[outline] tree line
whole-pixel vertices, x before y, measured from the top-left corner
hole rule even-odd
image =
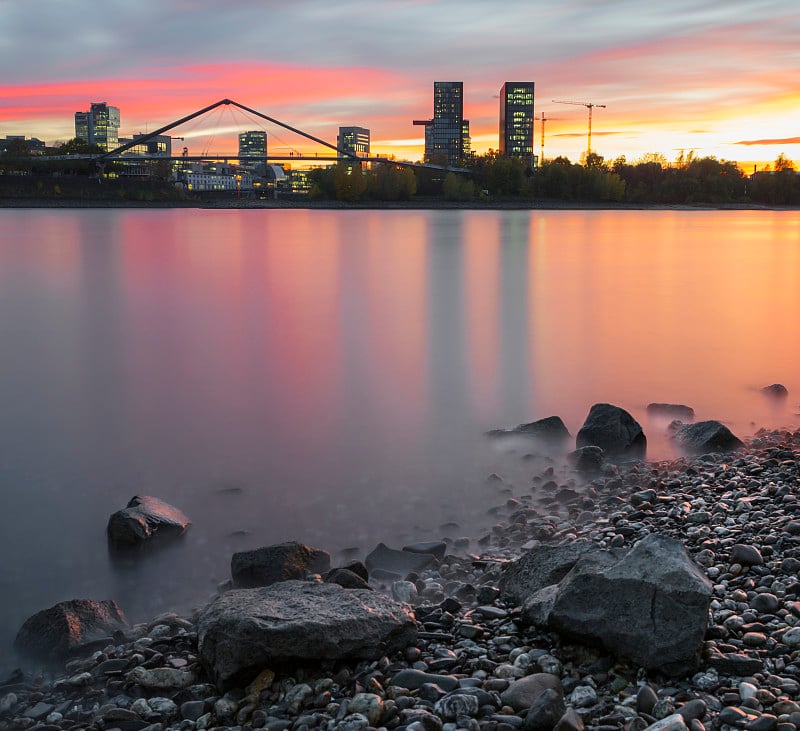
[[[800,205],[800,179],[793,162],[781,154],[770,169],[748,176],[733,162],[683,153],[671,166],[661,154],[650,154],[630,164],[623,155],[610,163],[596,153],[587,154],[581,163],[574,163],[565,157],[555,157],[534,170],[521,159],[510,158],[491,150],[462,163],[465,172],[449,172],[420,168],[412,170],[387,163],[378,165],[369,170],[359,170],[350,163],[343,163],[331,168],[313,171],[311,196],[352,202],[362,200],[407,200],[413,196],[438,197],[448,201],[470,202],[483,199],[532,200],[554,200],[579,202],[649,204],[720,204],[757,203],[767,205]]]

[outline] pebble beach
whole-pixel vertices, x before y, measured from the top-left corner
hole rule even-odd
[[[401,582],[373,582],[375,588],[413,606],[418,630],[416,644],[373,661],[327,662],[288,667],[267,667],[246,686],[221,692],[206,672],[198,653],[198,615],[165,614],[116,634],[112,641],[71,658],[60,667],[25,665],[0,682],[0,729],[160,731],[227,728],[278,731],[405,729],[412,731],[571,731],[746,729],[750,731],[796,731],[800,720],[800,430],[759,431],[742,449],[659,462],[642,462],[620,468],[610,465],[594,476],[582,477],[557,460],[521,485],[497,473],[487,477],[487,510],[495,522],[493,529],[464,545],[451,541],[441,562]],[[540,544],[567,544],[583,538],[602,548],[625,548],[653,533],[678,538],[713,585],[705,642],[697,670],[680,677],[663,677],[599,649],[521,622],[520,608],[504,601],[499,588],[506,566]]]

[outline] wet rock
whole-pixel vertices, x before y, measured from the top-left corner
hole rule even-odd
[[[761,392],[765,395],[773,399],[782,400],[788,398],[788,390],[783,384],[775,383],[761,388]]]
[[[259,588],[230,591],[220,596],[201,612],[198,627],[200,656],[216,682],[224,688],[245,676],[253,676],[265,667],[275,663],[290,661],[353,658],[375,659],[386,653],[399,650],[416,640],[416,627],[413,614],[406,606],[376,592],[344,589],[334,584],[286,581]]]
[[[739,544],[735,544],[732,549],[730,559],[731,563],[736,564],[740,564],[746,566],[752,566],[761,565],[765,562],[758,548],[751,545]]]
[[[729,428],[718,421],[710,420],[679,427],[672,436],[682,449],[691,454],[699,454],[711,452],[726,452],[738,450],[743,446],[743,442],[732,433]]]
[[[96,642],[108,642],[112,633],[127,629],[127,622],[119,606],[112,599],[104,601],[78,599],[61,602],[32,616],[21,626],[13,645],[19,652],[39,658],[55,660],[62,659],[81,648]]]
[[[278,582],[296,579],[303,580],[308,574],[328,572],[330,568],[330,554],[326,551],[295,542],[287,542],[253,550],[234,553],[231,560],[231,573],[234,586],[238,588],[250,588],[269,585]]]
[[[149,669],[139,666],[129,672],[126,678],[129,682],[134,682],[145,688],[161,690],[186,688],[195,683],[196,679],[191,671],[169,668],[159,668]]]
[[[330,583],[335,583],[344,588],[355,589],[374,590],[372,586],[364,579],[350,570],[342,568],[332,569],[325,577],[324,581]]]
[[[598,446],[589,445],[581,447],[571,452],[567,455],[567,459],[577,472],[589,475],[593,475],[600,472],[604,463],[605,457],[605,453],[603,449]]]
[[[501,694],[501,700],[504,705],[508,705],[516,711],[520,711],[531,707],[536,700],[547,690],[552,690],[562,696],[563,690],[560,679],[555,676],[545,673],[534,673],[534,674],[523,677],[510,684],[508,688]]]
[[[511,429],[498,429],[487,432],[487,436],[495,438],[510,437],[522,437],[534,440],[551,449],[561,450],[569,440],[571,436],[562,419],[557,416],[551,416],[528,423],[521,424]]]
[[[622,408],[609,404],[600,403],[592,406],[588,415],[576,438],[576,447],[597,446],[604,450],[606,456],[619,457],[626,459],[643,459],[646,452],[647,440],[642,428],[630,414]]]
[[[458,686],[458,680],[454,676],[429,673],[415,669],[400,670],[392,679],[393,685],[412,690],[417,690],[424,684],[433,684],[439,686],[443,691],[448,692],[455,690]]]
[[[523,731],[551,731],[567,710],[561,693],[556,690],[547,688],[533,702],[527,712],[523,725]]]
[[[712,586],[698,565],[691,560],[680,542],[670,537],[650,534],[621,557],[610,552],[597,550],[585,553],[558,585],[549,586],[526,598],[523,604],[523,616],[529,622],[600,644],[613,653],[630,659],[646,668],[674,675],[689,671],[697,666],[706,628]]]
[[[434,556],[439,560],[443,559],[445,556],[448,544],[444,541],[431,541],[427,542],[415,543],[403,546],[402,551],[423,554],[429,554]]]
[[[381,571],[400,579],[405,579],[410,573],[419,573],[436,562],[436,557],[432,554],[411,551],[392,549],[380,542],[377,547],[366,556],[365,563],[371,576],[377,571]]]
[[[116,512],[110,516],[107,527],[107,531],[110,547],[121,549],[140,546],[156,538],[161,539],[177,538],[183,535],[191,523],[187,516],[178,509],[156,497],[136,495],[132,498],[124,509]]]
[[[647,405],[646,410],[648,415],[657,417],[668,418],[672,420],[677,419],[683,421],[693,421],[695,414],[694,409],[688,406],[680,404],[662,403],[651,403]]]
[[[571,571],[582,556],[598,551],[597,547],[588,541],[582,540],[560,545],[541,545],[526,552],[518,559],[510,563],[506,567],[499,585],[500,595],[504,601],[520,604],[528,597],[544,588],[558,583]]]

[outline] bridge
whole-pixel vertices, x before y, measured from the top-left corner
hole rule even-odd
[[[425,169],[448,172],[470,173],[469,169],[430,163],[419,163],[400,161],[379,156],[362,157],[300,129],[230,99],[225,98],[185,116],[144,135],[138,136],[133,140],[104,153],[54,156],[47,158],[53,160],[64,160],[87,159],[94,160],[102,171],[107,163],[121,160],[152,161],[215,161],[222,162],[247,160],[249,162],[293,162],[300,161],[323,162],[381,163],[418,169]],[[232,155],[169,156],[153,154],[138,154],[125,157],[125,153],[208,113],[223,106],[231,106],[289,131],[326,148],[327,154],[310,154],[270,155],[257,157]]]

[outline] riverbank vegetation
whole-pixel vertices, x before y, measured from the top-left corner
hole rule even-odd
[[[417,195],[464,203],[490,199],[527,201],[548,200],[572,202],[674,205],[715,205],[752,203],[771,206],[800,205],[800,177],[791,160],[780,154],[772,168],[750,176],[744,174],[735,162],[720,161],[713,157],[696,157],[691,153],[681,156],[670,166],[662,156],[654,154],[629,163],[623,155],[610,164],[599,154],[590,153],[580,165],[561,156],[547,161],[538,169],[531,169],[522,160],[506,157],[492,151],[466,163],[463,172],[450,172],[428,169],[410,169],[388,163],[360,171],[351,164],[343,163],[334,167],[312,171],[311,198],[352,202],[373,200],[394,201],[408,200]]]

